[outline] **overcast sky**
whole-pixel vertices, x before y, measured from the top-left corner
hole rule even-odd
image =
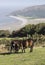
[[[45,4],[45,0],[0,0],[0,7],[25,7],[29,6],[38,5]]]

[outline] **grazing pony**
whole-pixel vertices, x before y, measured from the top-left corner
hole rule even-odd
[[[19,44],[21,44],[22,52],[26,52],[25,51],[26,48],[30,48],[30,52],[32,52],[33,51],[34,43],[33,39],[28,39],[26,40],[21,40],[23,41]]]
[[[19,48],[18,40],[14,40],[12,41],[11,42],[11,47],[10,51],[15,50],[15,52],[18,52]]]

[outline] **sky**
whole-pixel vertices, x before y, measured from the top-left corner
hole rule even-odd
[[[30,6],[39,5],[45,4],[45,0],[0,0],[0,7],[26,7]]]

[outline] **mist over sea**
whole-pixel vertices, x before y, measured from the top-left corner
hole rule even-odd
[[[0,24],[7,23],[9,23],[13,21],[17,21],[17,19],[14,19],[7,16],[8,15],[13,11],[16,9],[11,8],[13,9],[7,8],[0,8]]]
[[[21,22],[15,18],[15,19],[7,16],[12,12],[15,11],[15,8],[7,8],[3,7],[5,8],[0,8],[0,30],[5,29],[3,30],[7,29],[11,29],[9,28],[14,26],[12,25],[15,24],[15,26],[20,24]]]

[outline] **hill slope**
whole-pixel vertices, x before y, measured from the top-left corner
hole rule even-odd
[[[22,10],[15,11],[11,13],[11,14],[15,16],[19,15],[28,17],[39,18],[45,18],[45,5],[38,5],[36,6],[28,7]]]

